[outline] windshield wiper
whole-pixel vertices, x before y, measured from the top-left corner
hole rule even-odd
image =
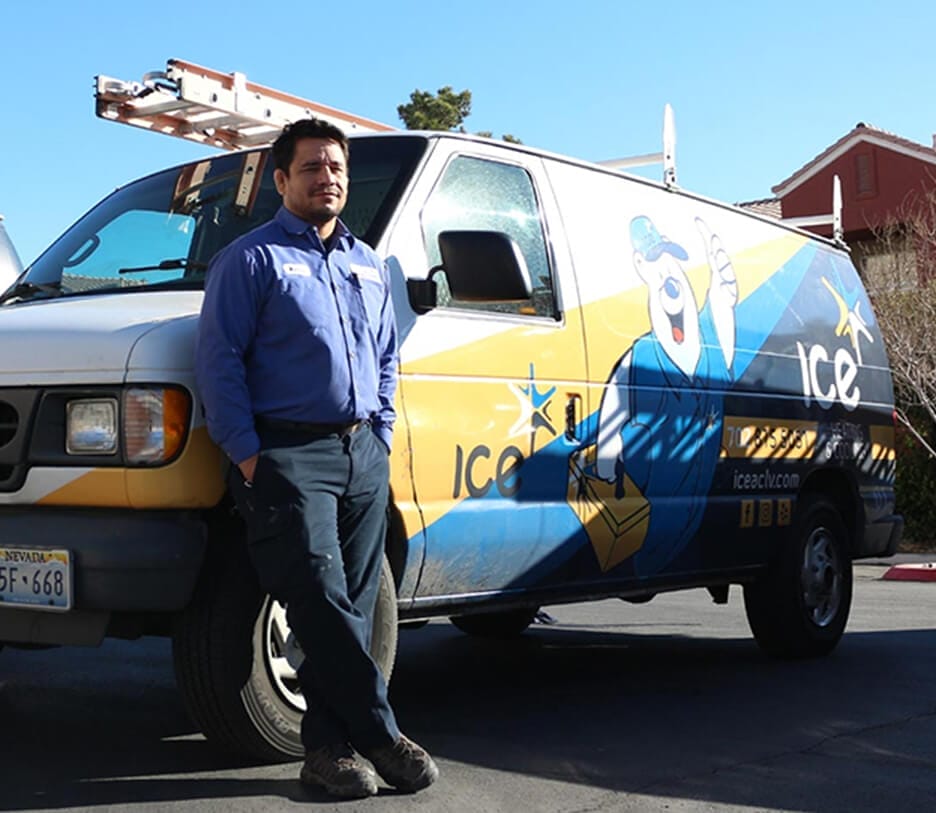
[[[118,274],[127,274],[144,272],[149,271],[162,271],[182,269],[191,270],[204,270],[208,267],[206,263],[194,261],[190,261],[185,258],[165,259],[154,265],[134,267],[127,267],[118,269]]]
[[[40,293],[50,296],[61,296],[63,293],[59,282],[53,283],[39,283],[28,281],[23,281],[16,284],[4,293],[0,299],[0,304],[4,303],[12,299],[25,299],[30,298],[34,295]]]

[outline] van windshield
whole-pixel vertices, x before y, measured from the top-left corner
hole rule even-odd
[[[219,155],[149,176],[116,190],[79,220],[33,263],[20,283],[5,296],[15,300],[43,297],[173,288],[198,289],[203,287],[206,266],[213,255],[234,239],[271,218],[282,203],[273,183],[273,165],[268,150]],[[426,139],[412,135],[351,138],[350,182],[348,203],[341,217],[351,231],[373,246],[379,239],[426,146]]]

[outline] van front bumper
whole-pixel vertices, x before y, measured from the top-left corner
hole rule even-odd
[[[113,613],[170,612],[181,610],[189,603],[205,556],[207,533],[205,525],[196,515],[184,512],[133,511],[90,509],[32,508],[0,508],[0,546],[30,549],[66,549],[70,553],[72,581],[72,611],[59,612],[0,604],[0,641],[52,643],[94,643],[86,640],[74,640],[65,631],[73,626],[99,628]]]
[[[854,559],[882,556],[891,556],[895,554],[901,538],[904,524],[903,515],[891,514],[866,525],[859,549],[855,551]]]

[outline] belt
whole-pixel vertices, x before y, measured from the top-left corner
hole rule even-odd
[[[294,421],[255,415],[255,422],[257,426],[276,430],[281,430],[311,435],[322,436],[335,435],[342,437],[353,434],[371,422],[365,418],[348,423],[321,423]]]

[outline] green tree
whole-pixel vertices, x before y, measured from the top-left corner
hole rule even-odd
[[[458,130],[464,133],[463,121],[471,112],[471,91],[466,89],[457,94],[450,86],[444,86],[434,95],[426,91],[414,90],[410,95],[410,103],[397,106],[397,112],[408,130]]]
[[[436,94],[417,89],[410,94],[410,103],[397,106],[397,111],[406,128],[412,130],[440,130],[465,132],[464,121],[471,113],[471,91],[466,89],[457,94],[450,85],[439,89]],[[505,142],[521,144],[522,140],[510,134],[505,134],[501,137]],[[489,131],[479,131],[477,135],[490,138],[494,135]]]

